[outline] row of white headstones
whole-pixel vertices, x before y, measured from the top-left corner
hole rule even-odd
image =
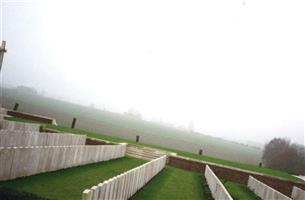
[[[249,176],[247,185],[249,189],[262,199],[265,200],[304,200],[305,198],[305,191],[295,186],[294,186],[292,191],[291,198],[290,198],[264,183],[258,180],[251,176]],[[206,165],[205,174],[206,179],[214,199],[227,200],[233,200],[233,199],[222,183],[208,165]]]

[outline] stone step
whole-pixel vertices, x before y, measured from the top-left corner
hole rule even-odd
[[[158,156],[159,157],[164,155],[162,154],[157,154],[153,152],[149,152],[134,150],[129,150],[129,149],[125,152],[130,153],[139,153],[143,154],[152,155]]]
[[[144,156],[152,158],[156,158],[161,157],[161,155],[151,154],[146,153],[142,152],[131,152],[127,151],[126,154],[132,154],[137,155]]]
[[[148,152],[160,155],[164,155],[167,153],[158,152],[151,150],[146,149],[142,149],[131,147],[127,147],[127,150],[134,151],[139,151]]]

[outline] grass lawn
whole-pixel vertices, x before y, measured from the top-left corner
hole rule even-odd
[[[187,199],[198,200],[206,199],[203,193],[203,179],[201,174],[172,167],[168,166],[163,170],[155,177],[141,190],[131,199],[135,200],[139,200],[154,199],[158,200],[165,199],[174,199],[178,200],[179,199],[183,200]]]
[[[134,141],[129,140],[122,138],[110,136],[98,133],[83,130],[77,129],[72,129],[68,127],[50,125],[48,123],[45,127],[55,129],[64,132],[68,132],[77,134],[81,134],[88,135],[86,136],[110,141],[115,142],[127,142],[127,143],[139,145],[148,147],[157,148],[163,150],[177,153],[179,155],[196,159],[210,162],[228,166],[242,169],[260,173],[277,177],[280,177],[291,181],[304,183],[304,181],[285,172],[257,166],[241,163],[225,160],[216,158],[192,153],[175,149],[167,148],[155,145],[146,144],[142,143],[137,143]],[[32,122],[30,121],[21,119],[13,117],[9,118],[5,118],[9,120],[10,120],[26,122]]]
[[[118,159],[104,162],[103,162],[77,167],[51,172],[41,174],[4,182],[0,182],[0,188],[7,188],[23,192],[27,192],[45,198],[49,199],[66,200],[70,200],[81,199],[81,195],[84,190],[91,187],[112,177],[119,174],[129,170],[146,162],[146,161],[134,158],[128,157]]]
[[[277,177],[280,177],[289,180],[299,182],[304,182],[304,181],[285,172],[271,169],[268,168],[255,166],[236,162],[220,159],[206,156],[202,155],[201,156],[193,153],[183,151],[175,150],[177,149],[166,148],[155,145],[151,145],[147,144],[139,143],[121,138],[104,135],[98,133],[81,130],[77,129],[73,129],[66,127],[59,126],[47,125],[47,127],[62,131],[71,132],[78,134],[86,134],[87,136],[97,138],[114,142],[127,142],[127,143],[139,145],[148,147],[157,148],[163,150],[177,153],[179,155],[196,159],[215,163],[219,164],[238,168],[242,169],[261,173]]]
[[[248,189],[246,185],[244,185],[228,181],[227,180],[224,184],[224,185],[234,200],[260,200],[260,197],[256,196],[252,191]]]

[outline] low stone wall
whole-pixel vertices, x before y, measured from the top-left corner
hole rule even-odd
[[[97,199],[102,200],[107,199],[116,199],[125,200],[131,197],[148,182],[164,168],[166,164],[166,155],[161,157],[153,160],[140,166],[119,175],[101,183],[96,186],[94,186],[90,189],[86,189],[83,193],[82,198],[84,200],[93,200]]]
[[[86,141],[86,136],[84,135],[67,134],[61,133],[63,134],[57,133],[48,133],[32,132],[18,131],[4,130],[0,130],[0,147],[18,147],[23,146],[21,147],[30,146],[53,146],[74,145],[85,145]]]
[[[39,122],[44,123],[52,124],[56,124],[56,120],[52,118],[46,116],[38,115],[30,113],[21,112],[10,110],[8,110],[7,113],[7,115],[13,116],[18,118],[30,120]]]
[[[305,198],[305,191],[299,188],[294,186],[292,192],[291,198],[294,200],[304,200]]]
[[[2,125],[1,129],[8,130],[13,130],[28,131],[32,131],[39,132],[40,130],[40,124],[28,123],[24,123],[12,121],[4,120],[2,121]]]
[[[274,189],[267,185],[259,181],[251,176],[249,176],[248,183],[248,188],[252,191],[263,200],[271,200],[269,199],[276,200],[290,200],[292,199],[288,197]]]
[[[84,165],[108,160],[123,157],[125,156],[127,144],[124,143],[119,145],[83,146],[50,146],[40,147],[42,146],[34,147],[16,147],[0,148],[0,181],[4,180],[8,180],[31,175],[72,167]]]
[[[228,192],[222,183],[210,168],[208,165],[205,168],[205,176],[206,180],[211,192],[214,199],[217,200],[233,200],[233,199]]]

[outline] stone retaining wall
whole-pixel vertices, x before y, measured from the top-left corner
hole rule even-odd
[[[248,183],[248,188],[252,191],[263,200],[290,200],[292,199],[288,197],[274,189],[267,185],[259,181],[251,176],[249,176]]]
[[[206,165],[205,170],[205,176],[206,180],[211,192],[214,199],[217,200],[233,200],[233,199],[228,192],[222,183],[210,168],[208,165]]]
[[[260,174],[256,172],[238,169],[235,169],[231,167],[225,166],[221,166],[216,164],[208,163],[207,162],[193,159],[179,156],[169,156],[169,165],[179,168],[194,171],[201,173],[204,173],[205,166],[208,164],[209,166],[218,177],[225,180],[230,181],[236,182],[242,184],[247,185],[249,176],[252,176],[284,194],[287,196],[291,196],[293,186],[296,186],[301,189],[305,190],[305,184],[300,182],[301,183],[291,182],[293,181],[284,180],[278,177],[273,177],[266,175]]]
[[[102,200],[107,199],[116,199],[125,200],[130,198],[164,168],[166,164],[166,155],[161,157],[153,160],[140,166],[119,175],[101,183],[96,186],[94,186],[90,189],[86,189],[83,193],[82,198],[84,200],[93,200],[97,199]]]
[[[4,180],[8,180],[31,175],[72,167],[84,165],[113,159],[123,157],[125,156],[127,144],[123,143],[118,145],[73,146],[47,146],[43,147],[39,146],[35,147],[10,147],[6,148],[0,147],[0,181]]]
[[[18,147],[23,146],[21,147],[30,146],[53,146],[74,145],[85,145],[86,141],[86,136],[84,135],[67,134],[61,133],[63,134],[57,133],[48,133],[32,132],[18,131],[4,130],[0,130],[0,147]]]
[[[30,113],[21,112],[17,111],[9,110],[7,111],[7,115],[13,116],[18,118],[25,119],[38,122],[50,124],[56,124],[56,120],[52,118],[46,116],[38,115]]]

